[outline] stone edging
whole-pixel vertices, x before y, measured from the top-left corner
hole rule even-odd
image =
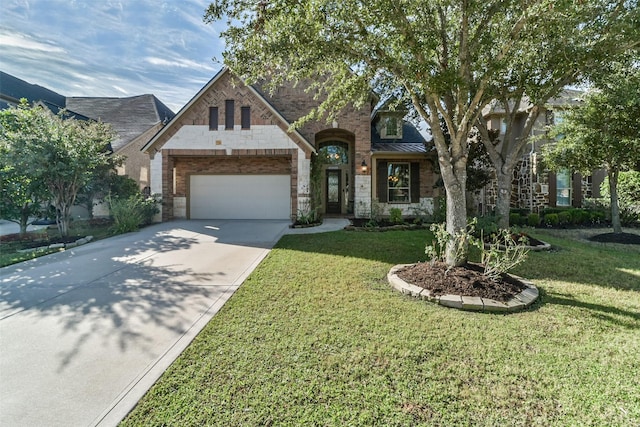
[[[533,251],[546,251],[551,249],[551,244],[545,242],[540,240],[541,243],[544,243],[541,245],[533,246],[527,245],[523,246],[527,249]],[[507,248],[503,245],[498,245],[498,249],[503,250]],[[484,244],[485,249],[488,249],[492,246],[488,243]]]
[[[454,295],[450,294],[439,296],[434,296],[430,290],[408,283],[398,277],[396,272],[400,269],[414,264],[401,264],[392,267],[387,276],[388,281],[395,289],[404,294],[409,295],[445,306],[465,310],[495,312],[512,312],[521,310],[531,305],[539,297],[539,292],[536,286],[532,283],[524,279],[514,275],[510,275],[519,280],[528,287],[506,303],[486,298],[467,296]]]
[[[94,239],[92,235],[79,239],[75,242],[65,243],[57,243],[44,246],[37,247],[20,250],[17,252],[24,253],[33,252],[42,250],[53,249],[67,249],[82,245],[87,243]]]

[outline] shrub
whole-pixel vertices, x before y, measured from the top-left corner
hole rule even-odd
[[[404,222],[402,213],[401,209],[397,208],[391,208],[389,212],[390,212],[390,216],[389,219],[391,223],[397,224],[401,224]]]
[[[526,238],[522,238],[517,241],[514,239],[510,230],[500,229],[494,236],[491,243],[488,244],[488,249],[482,249],[482,262],[484,265],[484,275],[494,280],[498,280],[502,274],[506,273],[511,269],[525,261],[528,251],[525,245],[527,244]]]
[[[511,226],[517,226],[522,225],[522,217],[520,213],[510,213],[509,218],[509,222]]]
[[[487,216],[475,217],[476,225],[476,234],[477,236],[481,235],[488,236],[493,234],[498,231],[499,227],[498,226],[498,221],[496,216],[492,215],[485,215]]]
[[[605,222],[606,220],[606,213],[602,211],[591,211],[589,214],[591,223],[595,224],[599,224]]]
[[[453,242],[456,261],[461,258],[466,248],[466,244],[482,248],[482,242],[474,237],[475,218],[468,223],[467,229],[461,229],[452,237],[446,229],[446,223],[438,223],[430,225],[430,229],[434,235],[434,239],[431,244],[425,247],[425,254],[432,264],[438,261],[446,262],[446,247],[451,239]]]
[[[567,211],[563,211],[559,213],[558,214],[559,224],[562,225],[566,225],[570,223],[571,221],[571,216],[569,212]]]
[[[540,215],[536,213],[532,213],[528,215],[527,220],[528,225],[532,227],[536,227],[540,225],[541,220],[540,219]]]
[[[158,202],[154,197],[145,198],[141,193],[125,198],[108,198],[111,213],[114,223],[112,229],[115,234],[124,233],[138,230],[141,225],[145,225],[150,224],[155,214],[159,213]]]
[[[552,226],[557,226],[559,223],[559,218],[557,213],[549,213],[544,216],[544,220],[547,225]]]

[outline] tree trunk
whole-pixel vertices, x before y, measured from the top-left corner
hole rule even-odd
[[[468,242],[464,233],[467,227],[466,200],[465,185],[457,179],[452,183],[447,184],[447,179],[442,178],[445,184],[446,194],[446,206],[447,216],[446,227],[449,234],[454,237],[448,244],[446,250],[446,263],[450,266],[460,266],[466,263],[468,256]],[[465,239],[461,243],[460,239]]]
[[[611,170],[609,173],[609,186],[610,194],[611,212],[612,224],[614,233],[622,233],[619,204],[617,189],[618,178],[619,172],[616,170]]]
[[[498,221],[498,227],[502,229],[506,229],[510,226],[509,222],[511,194],[512,190],[512,182],[513,170],[510,168],[504,167],[497,170],[496,171],[498,190],[496,204],[496,214]]]
[[[24,208],[22,213],[21,214],[19,225],[20,227],[20,236],[21,238],[25,237],[27,233],[27,229],[29,222],[28,223],[29,217],[29,216],[27,212],[26,213],[27,208]]]

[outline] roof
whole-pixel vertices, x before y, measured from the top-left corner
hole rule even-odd
[[[425,154],[431,151],[427,149],[427,146],[423,143],[400,143],[381,142],[377,143],[372,143],[371,149],[372,153],[404,153],[411,154],[420,153]]]
[[[382,139],[378,130],[374,122],[372,122],[371,129],[371,140],[372,144],[382,143],[401,144],[414,143],[427,144],[425,139],[416,128],[414,125],[407,121],[403,121],[402,132],[402,139]]]
[[[66,102],[65,97],[51,90],[38,85],[29,83],[4,72],[0,71],[0,96],[5,102],[9,101],[13,103],[18,103],[22,98],[26,98],[30,104],[37,101],[46,101],[48,105],[55,106],[57,110],[66,107]]]
[[[585,92],[581,90],[564,88],[556,97],[551,98],[545,103],[545,107],[551,109],[561,107],[567,107],[579,104],[581,102]],[[494,99],[491,103],[484,107],[482,113],[484,117],[492,114],[504,114],[505,112],[502,102]],[[532,106],[532,105],[528,97],[524,95],[519,106],[518,112],[523,113],[527,112]],[[513,101],[509,102],[511,109],[515,105]]]
[[[124,98],[82,97],[67,97],[67,104],[68,109],[110,124],[120,137],[112,143],[113,149],[117,151],[158,123],[168,123],[175,115],[171,110],[153,95],[146,94]]]

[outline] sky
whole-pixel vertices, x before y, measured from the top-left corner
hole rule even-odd
[[[0,70],[31,83],[40,85],[66,96],[123,97],[152,93],[176,113],[220,70],[224,42],[219,37],[223,24],[205,24],[202,18],[210,0],[0,0]]]

